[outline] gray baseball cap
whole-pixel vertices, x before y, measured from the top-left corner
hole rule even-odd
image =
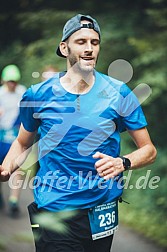
[[[85,15],[79,14],[75,16],[67,21],[63,29],[63,35],[61,41],[63,42],[67,39],[75,32],[81,29],[82,28],[87,28],[95,30],[99,35],[99,39],[101,35],[100,28],[96,20],[95,19],[88,15]],[[58,47],[56,51],[56,52],[58,56],[66,58],[61,52],[59,46]],[[87,24],[81,24],[82,19],[83,20],[87,20],[91,22]]]

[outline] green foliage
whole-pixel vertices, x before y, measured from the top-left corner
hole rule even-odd
[[[6,251],[6,249],[7,239],[4,237],[0,237],[0,251]]]
[[[167,210],[166,191],[166,176],[165,178],[166,170],[166,156],[167,148],[163,149],[158,149],[158,154],[156,162],[146,168],[140,169],[132,172],[129,182],[126,186],[124,190],[123,199],[131,204],[129,205],[121,203],[120,207],[120,221],[130,226],[156,242],[163,247],[167,247],[166,235],[167,225],[166,214]],[[132,151],[133,147],[127,144],[127,135],[125,134],[123,138],[122,149],[123,153],[126,153]],[[129,174],[124,174],[127,176]]]
[[[139,232],[155,242],[161,246],[165,248],[167,247],[166,235],[167,223],[163,216],[161,215],[157,212],[147,211],[147,210],[143,208],[142,202],[143,202],[141,197],[140,201],[141,205],[140,209],[136,209],[135,210],[134,205],[128,205],[124,204],[120,205],[119,210],[120,221],[125,224],[129,226],[133,229]]]
[[[75,216],[76,216],[77,212],[78,211],[71,211],[65,212],[66,211],[62,212],[58,212],[52,213],[48,212],[40,213],[35,217],[35,222],[39,224],[40,226],[50,230],[55,231],[60,233],[64,233],[68,232],[68,228],[65,222],[66,219],[70,219]]]

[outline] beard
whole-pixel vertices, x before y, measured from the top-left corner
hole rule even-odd
[[[71,67],[73,68],[74,72],[78,72],[83,75],[85,74],[89,74],[89,73],[93,72],[93,71],[95,67],[95,63],[92,67],[92,65],[85,65],[80,63],[75,55],[71,53],[71,50],[69,46],[68,47],[68,52],[69,56],[68,59]]]

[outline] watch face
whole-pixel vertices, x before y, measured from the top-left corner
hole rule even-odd
[[[129,169],[130,169],[131,165],[131,163],[129,159],[128,158],[124,158],[124,163],[123,161],[124,165],[124,166],[126,170]]]
[[[131,168],[131,163],[129,159],[125,157],[121,156],[120,157],[123,161],[123,165],[126,171],[127,170]]]

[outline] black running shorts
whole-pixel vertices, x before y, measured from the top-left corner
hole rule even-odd
[[[88,210],[83,210],[77,211],[77,214],[73,217],[69,219],[65,219],[65,223],[68,228],[68,233],[61,233],[49,230],[42,227],[38,227],[34,221],[34,216],[40,212],[43,212],[43,210],[39,210],[34,202],[28,206],[28,208],[31,224],[35,242],[36,252],[47,252],[45,251],[54,252],[110,252],[113,238],[113,235],[103,238],[95,240],[92,240],[91,233],[88,216]]]

